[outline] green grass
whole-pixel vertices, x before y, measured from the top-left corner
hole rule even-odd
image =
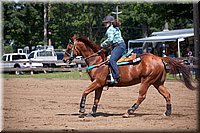
[[[80,79],[79,71],[75,71],[71,72],[60,72],[44,73],[40,73],[31,75],[30,73],[26,73],[22,75],[9,74],[7,73],[1,74],[3,78],[57,78],[72,79]],[[82,73],[82,79],[89,79],[89,78],[88,74],[84,71]]]
[[[80,79],[79,71],[74,71],[72,72],[60,72],[44,73],[40,73],[31,75],[30,73],[26,73],[22,75],[8,74],[9,73],[4,74],[6,73],[2,74],[3,79],[4,78],[58,78],[73,79]],[[83,78],[81,79],[89,79],[89,78],[88,74],[84,71],[81,73],[83,74]],[[174,80],[177,79],[172,76],[168,74],[167,77],[168,80]]]
[[[22,75],[17,75],[13,74],[3,73],[1,74],[2,78],[57,78],[72,79],[81,79],[80,76],[79,71],[73,71],[71,72],[61,72],[41,73],[31,75],[30,72],[26,73]],[[174,77],[174,76],[168,73],[166,79],[169,80],[178,80],[180,79],[179,76]],[[82,79],[90,79],[90,78],[86,71],[83,71],[82,74]],[[195,79],[194,75],[193,78],[194,79]]]

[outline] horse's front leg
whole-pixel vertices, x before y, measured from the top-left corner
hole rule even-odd
[[[102,86],[101,88],[100,88],[96,90],[95,91],[95,96],[94,103],[92,109],[91,115],[94,116],[95,115],[97,110],[98,104],[100,100],[103,88]]]
[[[80,103],[80,108],[79,112],[82,113],[86,112],[85,111],[85,104],[87,95],[93,91],[96,90],[95,93],[95,98],[94,105],[92,110],[96,112],[97,106],[95,105],[98,105],[98,102],[100,98],[102,90],[100,89],[102,88],[101,84],[99,84],[95,79],[92,83],[92,84],[89,85],[84,91],[82,95],[82,97]]]

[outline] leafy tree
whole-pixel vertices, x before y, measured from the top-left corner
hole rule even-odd
[[[17,50],[17,48],[24,47],[28,45],[31,51],[32,46],[39,44],[43,39],[44,38],[40,38],[43,36],[43,22],[41,22],[41,20],[43,17],[43,9],[42,4],[28,3],[17,3],[11,2],[13,3],[3,3],[4,10],[3,15],[4,13],[4,41],[7,42],[14,41],[14,45],[13,43],[15,53]]]
[[[102,42],[102,38],[104,37],[106,29],[104,27],[102,23],[103,18],[107,15],[114,15],[110,14],[115,10],[116,5],[120,6],[118,10],[123,12],[119,15],[119,19],[122,23],[121,28],[123,36],[126,42],[130,39],[134,39],[142,37],[148,36],[154,31],[158,31],[163,30],[165,22],[169,22],[169,29],[192,28],[192,4],[176,4],[172,3],[168,4],[158,3],[108,3],[67,3],[61,2],[59,3],[49,3],[48,10],[48,39],[51,39],[52,45],[56,48],[65,48],[71,36],[75,33],[82,34],[88,37],[97,43]],[[39,44],[43,44],[44,34],[43,36],[44,26],[44,3],[35,3],[21,2],[17,3],[11,2],[4,2],[3,5],[4,10],[3,11],[4,40],[4,45],[8,45],[14,41],[13,47],[15,51],[21,47],[29,46],[30,50],[34,46]]]

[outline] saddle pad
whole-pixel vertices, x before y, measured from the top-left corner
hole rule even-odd
[[[136,58],[132,60],[120,62],[117,62],[118,67],[119,66],[132,64],[136,63],[142,60],[141,59],[139,56],[138,58]]]
[[[128,56],[123,56],[116,62],[123,62],[133,60],[136,58],[136,54],[132,53],[131,55],[127,57]]]

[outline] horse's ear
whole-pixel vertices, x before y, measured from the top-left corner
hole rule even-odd
[[[72,41],[73,40],[69,39],[69,43],[72,43]]]
[[[74,40],[78,38],[78,36],[79,35],[75,34],[71,37],[71,41],[74,42]]]

